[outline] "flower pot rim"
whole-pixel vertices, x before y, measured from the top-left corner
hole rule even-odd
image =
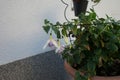
[[[120,76],[94,76],[90,78],[92,79],[90,80],[120,80]],[[76,69],[75,69],[71,66],[70,65],[67,61],[64,61],[64,67],[65,69],[68,73],[69,74],[74,78],[75,78],[75,75]],[[84,73],[80,72],[81,75],[84,75]]]

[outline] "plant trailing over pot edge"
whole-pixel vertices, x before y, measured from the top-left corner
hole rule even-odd
[[[113,17],[106,16],[106,18],[99,18],[95,11],[93,9],[89,9],[91,10],[85,14],[81,14],[78,19],[73,19],[69,22],[65,22],[63,23],[57,22],[54,24],[47,20],[45,20],[45,24],[43,27],[44,29],[50,36],[49,42],[46,44],[53,43],[57,49],[56,48],[56,52],[61,53],[63,59],[65,59],[71,66],[77,70],[75,80],[87,80],[94,76],[98,75],[103,76],[111,76],[120,75],[120,53],[119,55],[120,49],[120,23],[119,21],[112,18]],[[63,39],[64,40],[66,44],[65,46],[61,46],[59,42]],[[55,41],[52,37],[53,33],[54,35],[55,33],[57,41],[56,39]],[[82,72],[85,74],[83,75],[82,75],[78,72]]]

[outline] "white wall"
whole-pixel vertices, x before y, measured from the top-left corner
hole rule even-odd
[[[44,45],[48,38],[48,37],[44,32],[42,28],[43,22],[46,18],[53,22],[60,21],[62,22],[66,20],[65,19],[63,13],[65,6],[60,0],[0,0],[0,65],[4,64],[17,60],[34,55],[50,50],[48,47],[46,50],[44,50],[42,49],[43,45]],[[107,13],[114,17],[119,17],[120,20],[120,11],[119,6],[120,0],[109,0],[109,3],[108,0],[102,0],[102,2],[97,6],[95,8],[99,14],[99,15],[103,16]],[[67,11],[68,19],[70,19],[74,17],[73,11],[72,13],[70,10],[71,6],[70,6]],[[70,4],[70,0],[64,0],[67,2]],[[91,3],[90,2],[89,7],[91,7]]]
[[[43,32],[42,27],[44,19],[46,18],[54,22],[57,20],[65,21],[63,14],[63,8],[65,7],[61,2],[60,0],[0,0],[0,64],[3,64],[16,60],[30,56],[35,55],[39,53],[45,52],[45,51],[50,49],[43,50],[42,48],[45,43],[46,42],[48,38],[46,35],[47,34]]]
[[[96,12],[97,12],[98,16],[102,17],[106,17],[106,14],[114,18],[119,19],[120,19],[120,7],[119,9],[120,5],[120,0],[101,0],[101,1],[98,5],[94,7]],[[89,8],[91,8],[92,3],[90,2],[89,4]]]

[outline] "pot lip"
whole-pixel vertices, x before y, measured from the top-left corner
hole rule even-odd
[[[93,80],[120,80],[120,76],[94,76],[90,78]]]
[[[75,75],[76,69],[75,69],[71,66],[70,65],[65,59],[64,63],[64,67],[67,72],[73,77],[75,77]],[[108,80],[110,79],[113,80],[112,78],[118,78],[115,80],[120,80],[120,76],[101,76],[95,75],[97,76],[93,76],[92,79],[94,80],[95,79],[99,79],[97,78],[101,79],[105,78],[110,78]],[[81,72],[80,74],[83,75],[85,74]],[[70,70],[69,71],[69,69],[70,69]],[[71,71],[72,71],[72,72],[71,73]],[[106,79],[106,80],[107,80],[108,79]]]

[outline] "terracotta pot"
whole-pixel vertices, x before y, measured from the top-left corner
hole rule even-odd
[[[113,76],[109,77],[99,76],[95,76],[90,79],[92,80],[120,80],[120,76]],[[68,73],[69,75],[73,77],[73,80],[74,80],[76,70],[72,67],[65,61],[64,64],[65,69]],[[85,74],[81,73],[79,74],[83,75]]]

